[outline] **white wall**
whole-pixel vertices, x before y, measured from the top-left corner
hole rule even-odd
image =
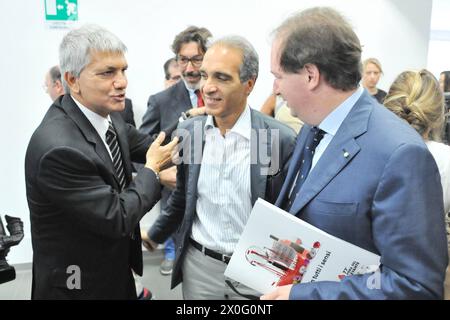
[[[427,68],[437,77],[439,78],[441,71],[450,71],[450,21],[449,17],[450,9],[450,1],[446,0],[433,0],[433,4],[431,24],[428,60],[428,64]]]
[[[272,89],[272,77],[269,72],[270,41],[269,34],[289,13],[314,5],[330,5],[342,11],[351,21],[364,46],[364,57],[375,56],[381,60],[385,70],[385,75],[380,84],[383,89],[387,89],[390,82],[401,71],[407,68],[418,68],[426,65],[431,7],[431,0],[380,0],[376,1],[342,0],[288,1],[234,0],[222,1],[200,0],[188,2],[181,0],[130,0],[126,1],[94,0],[78,0],[80,23],[90,22],[100,24],[117,34],[128,45],[129,79],[128,96],[133,99],[138,124],[145,109],[148,96],[162,89],[163,76],[162,65],[171,54],[169,47],[175,34],[191,24],[208,27],[216,37],[233,33],[247,37],[254,45],[260,56],[260,75],[254,92],[250,98],[250,104],[258,109]],[[3,101],[0,141],[1,150],[0,165],[1,170],[0,213],[18,216],[24,220],[27,230],[26,239],[7,256],[12,263],[30,262],[31,258],[31,249],[29,227],[29,214],[26,201],[24,177],[24,156],[30,136],[39,123],[50,103],[49,97],[43,92],[42,83],[47,69],[58,62],[57,48],[66,30],[49,30],[44,24],[44,0],[4,1],[0,2],[0,38],[3,42],[0,60],[1,79],[0,85]]]

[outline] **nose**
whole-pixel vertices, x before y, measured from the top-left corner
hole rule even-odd
[[[206,80],[202,78],[200,84],[200,89],[203,94],[210,94],[218,90],[217,89],[217,88],[210,78],[206,79]]]
[[[125,89],[127,86],[127,78],[125,74],[126,73],[120,72],[116,77],[114,81],[114,85],[115,89]]]
[[[186,66],[185,72],[190,72],[195,71],[197,70],[196,66],[195,68],[191,60],[189,60]]]
[[[273,92],[276,96],[277,95],[279,94],[279,88],[278,81],[276,78],[273,83]]]

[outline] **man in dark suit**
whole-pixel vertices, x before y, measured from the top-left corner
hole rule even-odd
[[[150,147],[152,139],[126,124],[118,113],[124,109],[127,64],[124,54],[127,48],[116,36],[104,29],[93,25],[88,25],[67,33],[60,46],[60,65],[67,94],[57,99],[47,112],[42,122],[31,137],[26,154],[25,167],[27,197],[31,218],[31,230],[33,249],[33,272],[32,299],[136,299],[136,294],[132,272],[142,275],[142,258],[139,220],[160,198],[159,172],[170,159],[170,153],[177,140],[161,148],[164,134],[160,135]],[[146,163],[132,182],[131,176],[131,161]]]
[[[202,75],[201,89],[205,99],[207,116],[198,116],[180,123],[177,133],[183,136],[182,162],[177,169],[177,183],[176,188],[169,198],[167,210],[162,213],[149,231],[149,239],[144,240],[154,247],[156,242],[160,243],[177,230],[178,243],[172,279],[172,288],[182,282],[184,299],[230,299],[241,298],[225,284],[224,271],[250,214],[252,206],[259,196],[273,203],[285,177],[288,160],[295,142],[295,134],[293,130],[281,123],[250,108],[247,103],[247,98],[254,86],[258,73],[258,56],[249,42],[240,37],[228,37],[219,40],[207,51],[200,71]],[[238,290],[246,295],[256,293],[239,283]]]
[[[47,73],[45,77],[45,81],[44,86],[46,93],[51,97],[52,101],[54,101],[60,96],[64,94],[64,90],[63,85],[61,79],[61,73],[60,69],[58,65],[54,65],[56,66],[51,67]]]
[[[125,106],[124,110],[121,111],[120,114],[125,122],[133,126],[133,127],[137,127],[136,126],[134,118],[134,114],[133,109],[132,100],[128,98],[125,98]]]
[[[283,286],[264,296],[265,299],[440,299],[443,295],[443,283],[448,259],[443,214],[442,190],[437,166],[422,139],[407,123],[399,119],[370,96],[368,92],[358,86],[361,75],[361,48],[359,40],[349,24],[338,12],[329,8],[311,8],[291,17],[276,30],[272,48],[271,69],[275,77],[274,89],[286,100],[289,107],[305,124],[298,137],[287,176],[275,205],[330,234],[381,256],[381,265],[377,271],[359,275],[349,275],[339,282],[314,282]]]
[[[208,29],[191,26],[179,33],[175,38],[172,44],[172,51],[174,52],[182,80],[165,90],[154,95],[151,95],[148,101],[148,108],[143,117],[142,124],[139,130],[142,132],[153,136],[161,131],[166,133],[166,142],[170,140],[172,133],[176,128],[182,113],[192,109],[190,113],[204,113],[203,101],[200,97],[199,84],[200,86],[200,74],[199,70],[206,50],[207,41],[211,34]],[[165,210],[167,206],[167,200],[172,190],[175,186],[176,176],[176,168],[173,167],[161,172],[161,181],[164,186],[162,190],[161,207],[161,212]],[[170,237],[165,244],[165,258],[161,265],[160,272],[166,276],[172,272],[172,268],[174,256],[174,242]]]

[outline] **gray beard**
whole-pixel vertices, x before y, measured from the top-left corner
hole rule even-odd
[[[189,83],[183,78],[183,80],[185,83],[186,87],[192,90],[195,90],[200,89],[200,82],[199,82],[195,84]]]

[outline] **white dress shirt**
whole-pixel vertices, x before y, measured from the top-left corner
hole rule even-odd
[[[432,141],[427,141],[426,144],[429,150],[433,156],[437,164],[441,178],[441,182],[443,189],[444,203],[444,207],[445,213],[450,213],[450,146],[438,142]]]
[[[213,116],[208,116],[205,125],[205,143],[198,182],[198,198],[196,206],[197,215],[194,219],[191,236],[195,241],[212,250],[229,255],[231,255],[246,224],[252,208],[251,195],[250,156],[251,118],[250,106],[247,106],[231,130],[228,130],[223,137],[219,129],[214,125]]]
[[[317,163],[324,152],[330,143],[345,119],[355,104],[361,96],[364,90],[361,86],[349,97],[343,102],[334,110],[320,123],[318,127],[324,131],[325,133],[323,138],[317,147],[316,147],[310,171],[312,171],[314,167]]]
[[[184,80],[183,81],[184,83],[186,88],[188,91],[190,100],[192,105],[189,109],[193,107],[197,107],[198,103],[198,98],[196,93],[194,92],[198,89],[193,89],[189,88]]]

